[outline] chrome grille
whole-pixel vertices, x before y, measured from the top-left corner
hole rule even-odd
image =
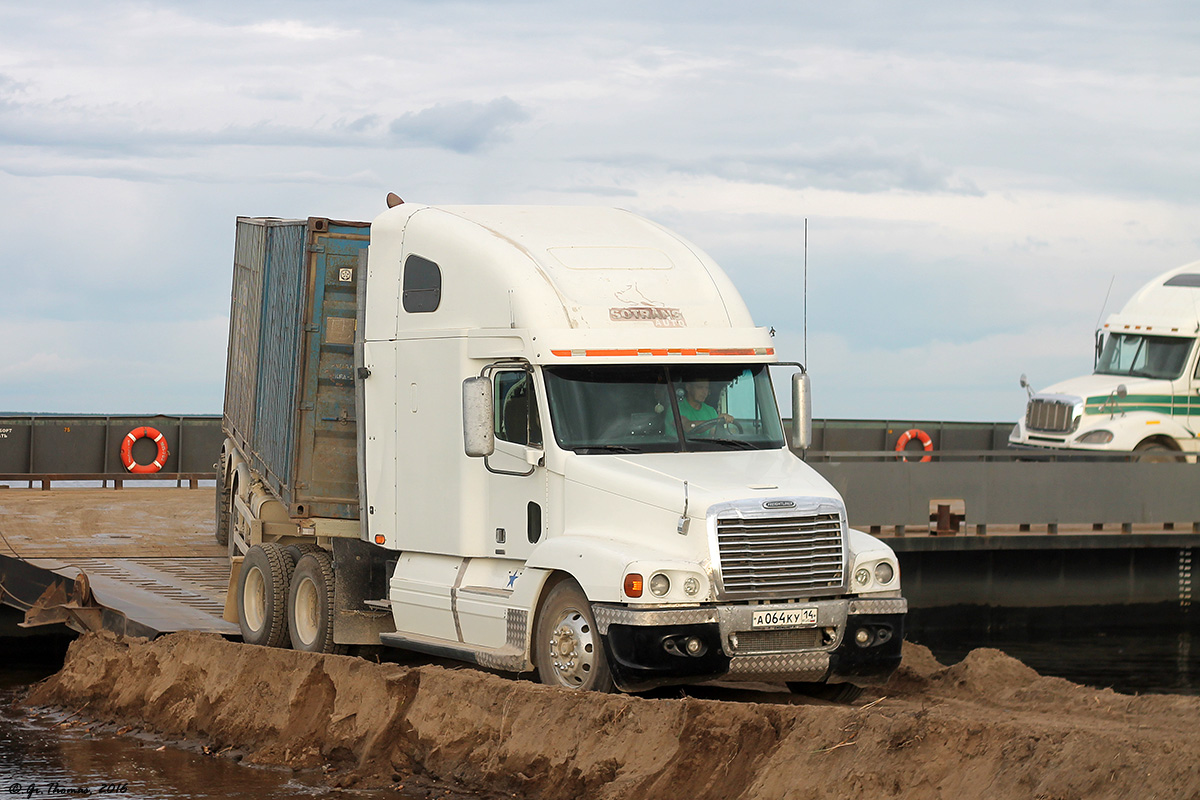
[[[1028,430],[1057,433],[1066,433],[1071,431],[1073,405],[1059,401],[1035,398],[1028,402],[1025,424]]]
[[[732,649],[735,654],[776,653],[794,652],[800,650],[818,648],[822,643],[822,632],[816,628],[795,629],[742,631],[736,632],[736,644]]]
[[[728,598],[781,597],[807,597],[818,591],[842,588],[844,581],[844,558],[841,516],[835,512],[800,516],[717,518],[716,527],[724,593]]]

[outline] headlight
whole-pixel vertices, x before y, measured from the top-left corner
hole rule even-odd
[[[649,585],[651,593],[657,597],[663,597],[670,591],[670,580],[664,573],[656,573],[651,577]]]
[[[875,566],[875,577],[878,583],[885,585],[891,582],[895,575],[894,569],[890,563],[886,562],[881,562]]]
[[[1112,432],[1107,430],[1100,429],[1087,432],[1076,439],[1077,443],[1086,444],[1106,444],[1112,442],[1114,436]]]
[[[700,584],[698,580],[694,577],[688,577],[684,582],[684,590],[687,595],[694,596],[699,592]]]
[[[855,579],[858,584],[862,586],[869,584],[871,577],[871,572],[866,568],[864,567],[857,570],[855,574]]]

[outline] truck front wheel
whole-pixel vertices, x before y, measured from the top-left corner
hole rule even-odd
[[[285,646],[289,640],[285,611],[294,564],[278,544],[266,543],[250,547],[243,560],[238,582],[238,600],[239,620],[243,641],[252,644],[274,647]]]
[[[615,687],[599,633],[587,598],[577,584],[569,579],[554,585],[544,600],[536,624],[533,645],[533,661],[542,683],[566,688],[606,692],[612,692]]]
[[[330,555],[322,549],[306,553],[297,561],[288,598],[288,626],[293,650],[324,653],[342,652],[333,639],[334,617],[334,571]]]
[[[1182,462],[1186,459],[1180,452],[1160,442],[1153,440],[1147,440],[1140,443],[1134,448],[1135,460],[1139,462],[1160,463]]]

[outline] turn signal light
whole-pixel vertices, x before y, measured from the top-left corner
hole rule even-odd
[[[625,576],[624,583],[624,592],[626,596],[633,598],[638,598],[642,596],[643,592],[643,575],[635,573],[631,573]]]

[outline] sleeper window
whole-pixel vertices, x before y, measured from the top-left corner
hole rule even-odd
[[[436,263],[416,255],[409,255],[404,263],[402,283],[402,304],[405,311],[411,313],[426,313],[436,311],[440,304],[442,278],[440,269]]]

